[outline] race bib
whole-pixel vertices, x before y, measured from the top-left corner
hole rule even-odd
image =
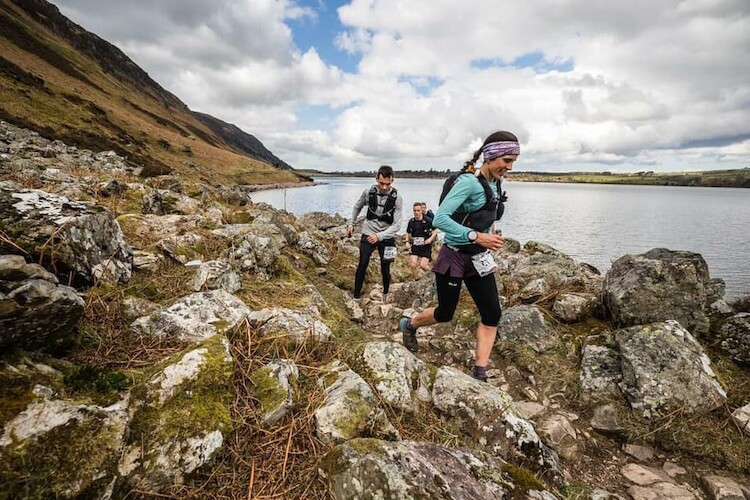
[[[425,243],[425,238],[423,237],[414,237],[413,240],[413,245],[418,246],[423,246]]]
[[[397,254],[397,247],[393,246],[387,246],[384,248],[383,259],[386,260],[394,260]]]
[[[483,277],[493,273],[497,270],[497,265],[490,251],[488,250],[475,255],[471,257],[473,265],[480,277]]]

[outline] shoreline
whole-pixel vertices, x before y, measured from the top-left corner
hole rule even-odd
[[[249,193],[267,190],[295,188],[307,187],[325,184],[324,182],[316,181],[303,181],[301,182],[291,182],[268,184],[249,184],[239,185],[238,187]]]
[[[556,173],[524,172],[512,172],[506,177],[506,181],[548,183],[599,184],[620,185],[706,187],[750,188],[750,167],[741,169],[692,172],[653,173],[649,172],[627,173],[619,174],[607,172],[596,172],[586,173],[578,172]],[[339,172],[335,173],[303,171],[305,175],[318,178],[335,177],[370,178],[374,177],[374,172]],[[395,175],[400,178],[417,179],[445,179],[451,173],[423,172],[416,172],[410,171],[400,172],[396,171]]]

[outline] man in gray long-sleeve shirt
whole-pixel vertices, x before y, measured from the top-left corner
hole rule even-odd
[[[360,298],[367,269],[372,252],[377,248],[380,258],[384,294],[388,294],[390,282],[390,265],[396,255],[397,249],[394,237],[401,227],[402,211],[402,198],[392,186],[394,174],[392,167],[384,165],[379,168],[376,178],[376,185],[364,190],[354,207],[347,229],[347,237],[351,236],[354,224],[362,208],[367,207],[367,217],[363,224],[360,245],[359,263],[356,272],[354,290],[354,298]]]

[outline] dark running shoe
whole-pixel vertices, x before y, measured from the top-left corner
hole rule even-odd
[[[480,371],[475,366],[472,370],[472,376],[473,378],[482,382],[487,382],[488,376],[487,378],[486,372],[484,369]]]
[[[402,317],[399,322],[399,329],[402,333],[403,345],[411,352],[415,354],[418,352],[418,344],[416,336],[417,328],[410,327],[409,324],[410,319],[406,317]]]

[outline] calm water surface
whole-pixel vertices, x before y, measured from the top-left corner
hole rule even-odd
[[[657,247],[701,253],[708,263],[711,276],[725,279],[727,287],[726,297],[731,298],[750,293],[750,189],[643,186],[506,182],[504,185],[509,197],[502,223],[503,233],[524,243],[533,240],[549,244],[578,260],[590,263],[605,273],[613,261],[625,254],[642,253]],[[354,204],[364,189],[373,184],[374,179],[356,178],[323,178],[324,185],[257,192],[252,195],[254,202],[265,202],[298,215],[314,211],[340,214],[348,218]],[[416,201],[424,201],[435,211],[443,181],[439,179],[398,179],[393,183],[404,198],[403,229],[411,216],[411,204]]]

